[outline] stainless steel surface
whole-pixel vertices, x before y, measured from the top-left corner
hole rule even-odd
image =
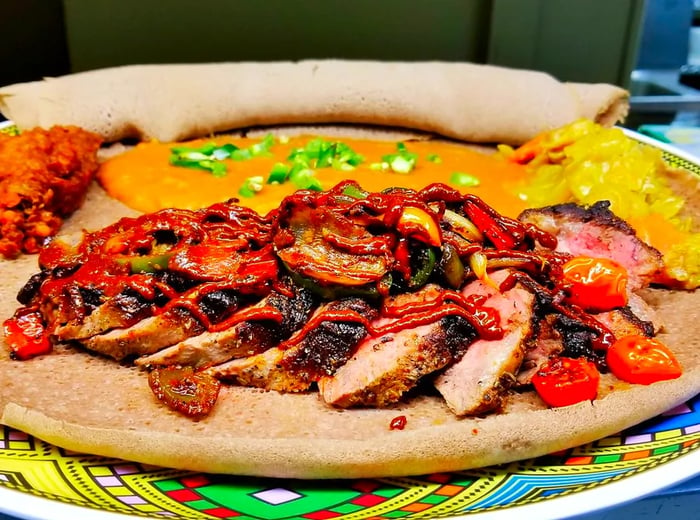
[[[630,107],[633,112],[642,113],[656,112],[667,113],[700,111],[700,90],[689,87],[679,83],[678,78],[679,71],[675,69],[650,69],[648,70],[637,70],[633,71],[629,88],[630,94]]]

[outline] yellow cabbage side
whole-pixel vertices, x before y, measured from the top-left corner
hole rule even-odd
[[[639,218],[656,212],[686,233],[691,227],[691,220],[678,216],[685,200],[672,192],[664,177],[665,166],[660,150],[638,143],[616,128],[605,128],[588,120],[581,120],[544,134],[516,150],[506,146],[499,146],[500,154],[505,158],[526,163],[533,173],[533,178],[518,188],[518,196],[532,208],[566,202],[575,202],[588,205],[600,200],[610,200],[612,211],[623,219]],[[675,278],[692,286],[700,286],[700,233],[691,235],[683,242],[672,247],[665,257],[668,272]]]

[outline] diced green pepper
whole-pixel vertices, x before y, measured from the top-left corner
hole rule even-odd
[[[264,179],[262,176],[252,176],[245,179],[238,191],[238,194],[244,197],[249,198],[254,197],[257,193],[261,191],[263,187]]]
[[[278,183],[279,184],[284,183],[287,179],[291,168],[287,165],[283,163],[276,163],[271,170],[267,180],[268,184]]]
[[[117,259],[117,262],[123,264],[128,264],[132,273],[153,273],[167,268],[169,259],[173,256],[172,252],[162,254],[145,255],[130,257],[121,257]]]
[[[449,182],[451,184],[460,187],[472,187],[479,186],[480,182],[479,178],[473,175],[467,173],[461,172],[453,172],[450,177]]]
[[[421,287],[426,284],[436,265],[437,256],[433,248],[423,248],[416,251],[412,257],[413,270],[408,284],[411,289],[416,289]]]
[[[368,192],[362,189],[357,185],[353,184],[349,184],[344,187],[342,194],[358,199],[364,199],[368,196]]]

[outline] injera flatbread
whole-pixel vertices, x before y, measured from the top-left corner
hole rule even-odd
[[[547,409],[533,392],[514,395],[507,403],[505,413],[479,418],[459,419],[452,414],[439,396],[418,396],[392,408],[336,410],[325,405],[316,394],[282,394],[232,386],[225,387],[212,414],[198,423],[160,405],[148,388],[146,372],[70,348],[59,348],[53,354],[23,362],[11,361],[5,349],[0,349],[0,422],[67,449],[188,470],[262,476],[304,478],[350,478],[411,475],[467,469],[539,456],[602,438],[664,412],[700,393],[700,292],[651,290],[645,296],[656,308],[666,329],[659,337],[671,347],[685,369],[680,379],[646,386],[624,384],[607,375],[602,378],[599,399],[560,409]],[[83,229],[103,226],[133,211],[107,196],[96,184],[92,186],[85,206],[66,222],[62,233],[73,234]],[[1,261],[0,318],[10,316],[16,306],[15,293],[36,269],[36,257],[26,256],[14,261]],[[391,419],[403,415],[407,420],[405,430],[390,430]],[[697,217],[700,200],[692,196],[690,211]],[[686,186],[697,186],[696,178]],[[685,186],[677,179],[676,186]]]
[[[131,137],[174,141],[242,127],[303,123],[357,123],[413,128],[465,141],[519,144],[541,132],[561,126],[583,116],[609,126],[623,119],[628,111],[627,91],[613,85],[564,83],[542,72],[467,63],[428,62],[385,62],[330,60],[310,60],[298,62],[137,65],[97,70],[0,88],[0,111],[22,129],[72,124],[97,132],[109,142]]]

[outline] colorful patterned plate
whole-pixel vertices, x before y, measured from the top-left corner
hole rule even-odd
[[[700,395],[691,401],[641,425],[594,443],[548,456],[480,470],[402,478],[318,481],[297,481],[202,474],[161,468],[66,451],[6,426],[0,430],[0,511],[24,518],[93,518],[116,519],[121,517],[258,520],[381,520],[442,518],[495,519],[517,512],[541,519],[579,514],[622,503],[674,484],[700,473]],[[662,148],[666,161],[700,175],[700,166],[692,156],[634,133],[629,133],[642,142]],[[0,131],[13,131],[13,126],[0,123]]]

